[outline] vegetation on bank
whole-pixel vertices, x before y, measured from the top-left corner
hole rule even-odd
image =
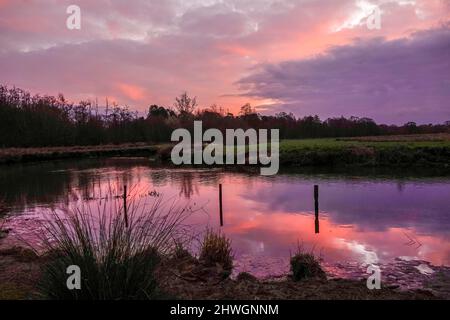
[[[109,157],[114,156],[154,156],[163,145],[149,145],[145,143],[127,143],[129,144],[110,145],[88,146],[53,147],[31,148],[6,148],[0,149],[0,164],[5,164],[31,162],[66,159],[83,158]]]
[[[205,234],[202,241],[200,250],[199,259],[205,266],[212,267],[216,266],[218,263],[223,269],[225,275],[230,275],[233,267],[233,254],[231,245],[231,241],[224,235],[220,233],[215,232],[209,228]]]
[[[307,252],[299,245],[295,254],[290,259],[290,264],[292,275],[293,281],[300,281],[306,279],[317,278],[322,279],[326,278],[326,275],[322,268],[320,264],[320,259],[314,255],[313,251]]]
[[[183,223],[189,214],[188,209],[171,206],[166,209],[159,199],[146,210],[137,210],[133,203],[125,208],[117,200],[109,205],[100,206],[95,210],[84,208],[69,211],[63,215],[54,212],[43,224],[43,229],[40,235],[42,246],[35,251],[44,253],[45,261],[38,289],[40,294],[47,299],[105,300],[156,299],[162,297],[155,275],[155,270],[164,256],[171,255],[177,244],[183,241],[185,234]],[[69,290],[66,283],[68,276],[66,270],[68,266],[79,266],[81,274],[80,290]]]
[[[287,167],[312,166],[360,166],[364,167],[383,166],[413,166],[420,167],[429,166],[445,168],[450,167],[450,134],[431,134],[429,135],[384,136],[349,138],[306,139],[290,140],[282,140],[280,144],[280,165]],[[91,146],[31,148],[16,148],[0,149],[0,164],[76,158],[86,158],[112,156],[137,156],[154,157],[163,163],[171,165],[170,156],[173,145],[169,144],[150,145],[143,143],[130,144]]]
[[[352,139],[323,139],[289,140],[282,141],[280,145],[280,164],[286,166],[346,166],[350,165],[367,166],[440,166],[447,169],[450,165],[450,135],[438,135],[439,138],[433,139],[428,135],[426,140],[419,136],[413,136],[394,141],[387,139],[383,141],[378,139],[364,139],[360,140]]]
[[[297,300],[302,299],[357,299],[361,300],[374,299],[403,299],[440,299],[429,291],[421,290],[400,291],[393,288],[383,286],[381,290],[368,290],[365,280],[327,279],[320,277],[312,277],[296,281],[290,278],[282,280],[258,279],[245,272],[239,274],[235,279],[224,277],[221,267],[207,267],[198,259],[189,254],[185,255],[174,255],[162,257],[152,274],[159,289],[155,294],[145,298],[162,299],[224,299],[233,300],[238,299],[249,300],[260,299],[264,300],[277,299]],[[39,285],[42,281],[42,271],[48,263],[48,256],[36,256],[33,251],[19,248],[6,249],[0,249],[0,300],[35,299],[49,299],[42,295],[42,290]],[[72,294],[68,299],[77,298]],[[57,282],[54,286],[60,286]],[[147,271],[141,270],[142,274]],[[62,296],[67,297],[67,293]]]
[[[171,134],[175,128],[185,128],[192,131],[194,120],[202,120],[203,129],[216,128],[223,132],[227,129],[280,129],[280,139],[299,139],[333,137],[353,137],[373,135],[416,134],[450,132],[450,122],[439,124],[417,125],[413,121],[400,126],[377,124],[372,119],[355,117],[346,118],[342,117],[322,120],[317,116],[306,116],[298,119],[294,115],[282,112],[272,116],[260,115],[248,104],[242,106],[240,115],[233,115],[214,105],[200,110],[196,99],[190,97],[185,93],[176,98],[173,107],[151,105],[144,116],[123,107],[105,102],[102,107],[95,101],[82,101],[77,104],[69,102],[61,95],[57,97],[33,95],[25,91],[0,85],[0,148],[13,147],[39,147],[113,144],[142,142],[149,143],[169,143]]]

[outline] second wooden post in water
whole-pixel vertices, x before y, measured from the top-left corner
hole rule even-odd
[[[222,184],[219,184],[219,200],[220,216],[220,226],[223,226],[223,216],[222,199]]]
[[[127,187],[128,186],[124,185],[124,192],[123,196],[124,204],[124,215],[125,223],[126,227],[128,227],[128,223],[127,208]]]
[[[319,187],[318,185],[314,185],[314,193],[315,211],[315,233],[318,234],[319,232],[319,200],[318,202],[319,195]]]

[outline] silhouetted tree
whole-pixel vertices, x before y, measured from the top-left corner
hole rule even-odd
[[[176,97],[176,100],[174,104],[175,109],[177,110],[180,116],[191,115],[192,115],[194,111],[197,106],[197,102],[196,97],[192,98],[188,96],[187,92],[183,92],[179,97]]]

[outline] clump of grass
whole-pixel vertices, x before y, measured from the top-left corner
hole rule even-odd
[[[294,256],[291,256],[290,263],[294,282],[295,281],[299,281],[304,279],[315,278],[326,278],[326,275],[322,268],[320,264],[320,258],[315,257],[313,250],[309,252],[304,251],[303,247],[299,245],[296,252]]]
[[[84,208],[66,211],[62,215],[55,212],[44,223],[44,230],[42,240],[46,253],[47,262],[43,268],[43,276],[39,288],[44,298],[54,299],[99,300],[115,300],[156,299],[161,297],[162,293],[155,278],[155,271],[162,257],[172,251],[175,242],[184,231],[182,223],[189,212],[184,209],[175,208],[174,203],[167,211],[159,198],[148,211],[136,212],[137,206],[131,205],[128,209],[128,223],[125,222],[123,208],[115,206],[98,206],[98,211]],[[81,290],[68,290],[66,283],[68,278],[67,269],[71,264],[79,267],[81,271]]]
[[[222,267],[224,271],[231,272],[233,265],[233,254],[231,245],[231,241],[224,235],[219,232],[215,232],[208,228],[203,239],[201,245],[199,260],[206,266],[212,267],[218,264]]]

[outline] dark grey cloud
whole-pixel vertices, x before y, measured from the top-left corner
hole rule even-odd
[[[273,99],[281,102],[268,108],[268,112],[281,111],[290,111],[297,115],[317,114],[324,118],[344,115],[367,116],[381,122],[392,123],[400,123],[408,121],[415,121],[419,123],[450,121],[450,23],[438,29],[418,32],[407,38],[389,41],[382,38],[367,40],[355,40],[351,45],[339,46],[329,49],[325,54],[308,59],[260,65],[248,76],[239,80],[237,84],[246,96],[264,99]]]

